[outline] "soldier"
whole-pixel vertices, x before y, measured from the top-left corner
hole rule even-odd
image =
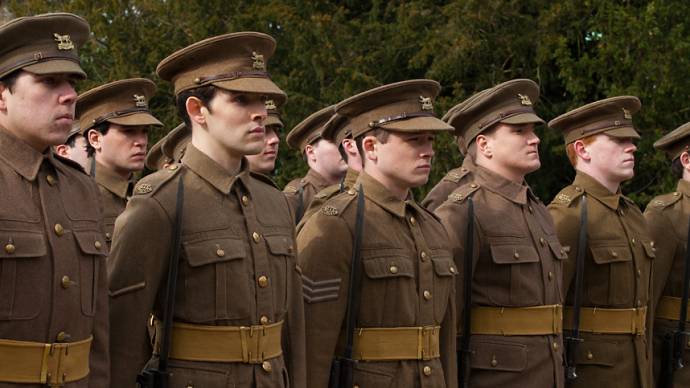
[[[284,189],[297,223],[298,223],[309,206],[315,194],[329,186],[338,183],[346,171],[347,167],[340,154],[336,145],[322,137],[322,130],[324,125],[333,115],[333,106],[329,106],[309,116],[288,133],[286,140],[291,148],[300,150],[309,167],[309,171],[305,177],[295,179],[287,184]]]
[[[153,324],[159,328],[166,323],[162,314],[172,299],[165,299],[169,258],[179,252],[179,267],[171,333],[156,331],[155,355],[149,360],[148,369],[157,368],[162,340],[172,335],[168,370],[171,387],[305,387],[304,330],[301,279],[296,269],[294,229],[286,198],[265,176],[250,172],[242,155],[258,153],[264,148],[266,111],[263,98],[285,99],[285,94],[269,78],[265,63],[275,51],[275,40],[268,35],[254,32],[238,32],[205,39],[173,53],[158,65],[157,72],[160,77],[173,83],[179,112],[193,136],[181,161],[140,180],[125,211],[117,220],[109,267],[111,299],[111,335],[120,340],[111,348],[113,387],[133,387],[137,373],[152,354],[146,352],[147,321],[152,310],[155,316]],[[181,246],[173,246],[173,231],[181,233]],[[184,194],[184,201],[177,203],[180,187]],[[174,222],[180,213],[181,223]]]
[[[345,126],[350,129],[365,163],[355,187],[328,200],[320,211],[307,220],[297,239],[304,284],[305,311],[307,326],[308,387],[326,387],[329,381],[329,367],[334,356],[357,360],[352,373],[354,387],[456,387],[454,277],[457,272],[450,253],[445,232],[437,220],[413,200],[409,189],[423,185],[427,181],[433,155],[432,144],[435,132],[453,129],[433,116],[433,100],[440,90],[440,84],[430,80],[411,80],[379,87],[346,99],[335,107],[338,116],[328,124],[334,132]],[[354,335],[352,354],[346,354],[347,339]],[[357,272],[350,274],[352,260]],[[360,280],[350,284],[351,275]],[[350,304],[360,305],[348,310]]]
[[[688,222],[690,218],[690,123],[686,123],[663,137],[653,144],[655,148],[666,152],[672,160],[671,168],[678,181],[676,191],[655,197],[647,206],[644,215],[648,223],[651,237],[656,243],[656,259],[654,263],[653,300],[656,307],[654,327],[654,373],[656,382],[667,365],[661,365],[663,348],[670,345],[664,339],[678,329],[681,301],[683,295],[684,279],[688,230]],[[685,367],[675,372],[673,381],[676,387],[690,387],[690,338],[686,338],[684,353]],[[663,360],[668,363],[673,360]]]
[[[563,134],[569,160],[577,172],[573,183],[561,190],[548,207],[554,220],[560,241],[570,249],[564,272],[564,287],[567,305],[564,316],[564,329],[574,330],[573,311],[576,294],[581,301],[579,327],[583,341],[578,347],[574,357],[579,377],[568,384],[573,387],[613,386],[647,388],[652,386],[648,338],[649,324],[647,313],[650,297],[650,280],[654,249],[642,214],[633,201],[621,194],[620,184],[634,176],[634,154],[636,147],[633,141],[640,137],[633,125],[632,117],[641,107],[639,98],[630,96],[620,96],[597,101],[566,113],[549,122],[549,126]],[[578,292],[574,282],[580,230],[586,231],[583,257],[582,288]],[[581,223],[583,200],[586,204],[587,224]]]
[[[64,144],[58,145],[54,147],[55,153],[60,156],[77,162],[84,170],[88,174],[90,171],[92,158],[88,156],[87,145],[88,147],[87,141],[80,129],[79,124],[73,126],[72,130],[69,133],[67,139]]]
[[[446,228],[453,246],[455,262],[467,278],[455,284],[457,290],[465,289],[464,282],[471,282],[471,296],[458,294],[458,312],[471,307],[471,333],[469,345],[470,362],[463,370],[471,372],[460,377],[469,381],[469,387],[564,387],[561,320],[563,296],[561,291],[562,261],[565,256],[546,208],[525,182],[525,175],[537,170],[541,165],[538,151],[539,139],[534,130],[535,126],[545,122],[532,110],[539,97],[539,86],[530,79],[515,79],[481,92],[450,110],[445,118],[453,126],[474,166],[471,174],[465,182],[451,193],[448,198],[435,212]],[[472,272],[465,273],[466,260],[470,261]],[[471,217],[474,233],[467,235]],[[467,210],[471,199],[473,203],[473,215]],[[466,323],[459,319],[459,330]],[[468,245],[468,238],[472,238],[472,250]]]
[[[151,147],[147,153],[145,160],[145,164],[146,168],[152,171],[157,171],[168,166],[173,161],[163,154],[161,147],[166,138],[167,134],[160,139]]]
[[[0,27],[0,175],[3,202],[0,206],[0,323],[0,387],[109,387],[108,324],[108,307],[105,260],[107,249],[105,242],[97,187],[77,163],[54,154],[50,147],[63,144],[73,126],[77,96],[73,84],[86,76],[80,65],[77,50],[89,37],[89,24],[80,17],[65,12],[13,19]]]
[[[264,148],[261,153],[254,155],[246,155],[250,170],[256,172],[269,176],[273,174],[277,157],[280,140],[279,135],[280,131],[285,127],[282,122],[276,105],[273,100],[267,100],[265,104],[268,116],[264,123],[266,130],[266,138]]]
[[[77,102],[76,112],[80,125],[80,131],[87,135],[89,156],[95,159],[95,169],[92,173],[98,185],[102,200],[104,221],[107,243],[111,243],[115,220],[124,210],[128,200],[132,193],[134,173],[143,171],[147,145],[147,134],[150,126],[162,126],[161,122],[153,116],[148,107],[148,101],[155,92],[155,84],[147,79],[132,79],[120,80],[96,87],[80,95]]]

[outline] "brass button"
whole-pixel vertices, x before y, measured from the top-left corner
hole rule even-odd
[[[172,165],[171,165],[167,168],[170,170],[176,170],[178,167],[178,165],[174,164]]]
[[[223,257],[225,256],[225,252],[224,250],[219,248],[218,250],[217,248],[216,255],[219,257]]]
[[[54,229],[55,232],[57,236],[62,236],[64,233],[64,229],[62,225],[58,223],[59,224],[55,224]]]
[[[249,204],[249,200],[248,196],[244,195],[241,198],[242,204],[246,206],[247,205]]]
[[[461,170],[461,172],[466,172],[469,170],[466,168],[462,167]]]
[[[71,286],[75,284],[76,283],[72,281],[69,276],[66,275],[61,278],[61,286],[63,289],[67,289]]]
[[[51,175],[47,175],[46,178],[47,183],[51,186],[55,185],[56,181],[56,179],[55,177]]]
[[[641,270],[639,269],[637,269],[637,277],[641,277]]]
[[[493,355],[490,364],[492,367],[496,367],[498,364],[498,362],[495,355]]]
[[[263,370],[270,373],[272,370],[272,366],[270,362],[268,361],[264,361],[262,364],[262,366]]]
[[[429,366],[425,366],[423,369],[423,374],[426,376],[430,376],[432,373],[432,368]]]
[[[259,243],[261,237],[257,232],[253,232],[252,234],[252,238],[255,243]]]
[[[623,209],[620,209],[619,208],[618,213],[622,218],[625,214]]]
[[[266,316],[261,316],[260,319],[260,323],[264,325],[268,324],[269,322],[269,318]]]
[[[516,260],[520,258],[520,254],[518,252],[514,252],[514,255],[513,255]]]
[[[97,249],[101,249],[102,245],[100,241],[99,242],[98,240],[94,242],[94,247]]]
[[[548,274],[548,279],[551,280],[552,280],[554,276],[553,272],[549,271]]]
[[[353,388],[360,388],[360,385],[356,384],[355,385],[354,383]]]
[[[7,244],[6,244],[4,248],[6,253],[11,254],[13,254],[16,250],[15,244],[9,243]]]
[[[581,192],[582,190],[583,189],[579,187],[575,187],[575,189],[577,192]]]
[[[195,84],[201,84],[201,79],[198,77],[193,80]]]
[[[106,236],[106,240],[111,240],[112,238],[112,237],[111,233],[108,232],[104,235]]]
[[[559,348],[559,344],[557,342],[553,342],[552,346],[554,350],[558,350]]]
[[[389,269],[390,273],[395,274],[399,273],[398,272],[398,267],[394,264],[392,265],[391,265]]]
[[[269,283],[268,279],[265,275],[261,275],[257,280],[258,284],[261,288],[263,288],[267,287]]]
[[[533,213],[533,209],[531,205],[529,206],[528,207],[528,211],[531,213]]]
[[[57,334],[56,341],[59,342],[65,342],[70,340],[72,336],[64,332],[60,332]]]
[[[674,192],[673,195],[675,196],[679,196],[680,195],[679,192]]]
[[[186,388],[194,388],[194,385],[192,383],[188,383],[185,387]]]
[[[641,307],[642,307],[642,302],[639,300],[637,300],[636,305],[638,308]]]
[[[542,237],[540,237],[539,241],[542,246],[545,246],[546,244],[546,240]]]
[[[416,219],[414,217],[410,217],[409,222],[411,223],[409,224],[415,225],[416,223]]]
[[[455,267],[451,265],[449,269],[452,274],[455,274],[456,272],[456,271]]]
[[[478,187],[477,184],[473,183],[469,186],[472,188],[477,188]]]
[[[432,296],[431,292],[427,290],[426,289],[423,293],[423,296],[425,300],[431,300]]]
[[[655,248],[655,243],[656,242],[652,241],[650,243],[651,248]]]
[[[424,262],[426,262],[428,258],[428,256],[426,252],[424,251],[422,251],[420,255],[421,256],[421,260]]]
[[[592,360],[594,357],[593,353],[590,351],[588,351],[587,356],[586,356],[588,360]]]
[[[631,244],[634,245],[635,245],[636,241],[637,240],[633,237],[632,239],[631,237]]]
[[[618,253],[617,252],[612,250],[611,252],[611,256],[615,258],[616,257],[618,257]]]

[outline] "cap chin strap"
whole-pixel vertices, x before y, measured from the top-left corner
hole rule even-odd
[[[375,128],[379,127],[384,124],[395,121],[418,117],[437,117],[431,112],[415,112],[411,113],[403,112],[403,113],[396,115],[384,117],[378,120],[372,121],[368,124],[369,128]]]

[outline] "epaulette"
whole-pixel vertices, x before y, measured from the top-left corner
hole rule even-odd
[[[444,177],[442,180],[451,182],[456,183],[460,182],[461,179],[467,175],[468,175],[470,171],[466,168],[465,167],[461,167],[449,171]]]
[[[564,205],[568,208],[573,202],[573,201],[583,195],[586,192],[580,186],[569,185],[560,191],[553,200],[552,204]]]
[[[351,188],[345,192],[330,199],[321,207],[320,212],[325,215],[332,216],[336,216],[343,213],[343,212],[350,204],[354,202],[357,192],[355,189]]]
[[[146,176],[138,181],[134,188],[133,193],[134,196],[143,195],[152,195],[174,177],[179,173],[181,164],[173,164],[165,168],[159,170],[151,174]]]
[[[331,197],[339,193],[340,187],[339,183],[335,185],[332,185],[327,187],[320,191],[315,195],[315,198],[322,199],[330,198]]]
[[[258,172],[254,172],[250,171],[250,176],[257,179],[258,180],[269,185],[274,188],[280,190],[274,181],[268,176],[264,174]]]
[[[291,181],[284,187],[283,192],[293,194],[298,192],[299,188],[299,181],[300,180],[296,179]]]
[[[480,188],[480,184],[474,183],[469,183],[462,186],[456,189],[448,196],[448,200],[454,202],[461,202],[465,200],[469,197]]]
[[[73,160],[66,158],[56,154],[54,154],[55,159],[63,163],[68,166],[77,170],[82,173],[86,174],[86,172],[82,166],[77,162]]]
[[[659,208],[665,208],[672,205],[682,199],[681,193],[677,192],[672,192],[674,193],[669,193],[658,196],[654,198],[649,202],[648,207]]]

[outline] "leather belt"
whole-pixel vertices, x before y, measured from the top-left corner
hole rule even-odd
[[[623,334],[646,335],[646,325],[647,307],[638,308],[618,309],[582,307],[580,313],[580,324],[579,331],[586,332],[604,334]],[[564,314],[565,329],[570,329],[572,322],[572,308],[566,307]]]
[[[680,315],[681,302],[682,302],[681,298],[666,296],[662,296],[657,307],[656,312],[656,318],[659,318],[668,320],[679,321]],[[690,322],[690,312],[688,315],[687,321]],[[690,302],[689,305],[690,308]]]
[[[563,309],[561,305],[549,305],[525,307],[500,307],[476,306],[472,308],[471,319],[471,334],[488,335],[516,336],[543,335],[554,335],[562,333]]]
[[[427,326],[425,327],[405,327],[383,328],[358,328],[355,333],[353,345],[353,358],[357,360],[370,361],[415,360],[428,360],[440,357],[439,343],[440,335],[440,326]]]

